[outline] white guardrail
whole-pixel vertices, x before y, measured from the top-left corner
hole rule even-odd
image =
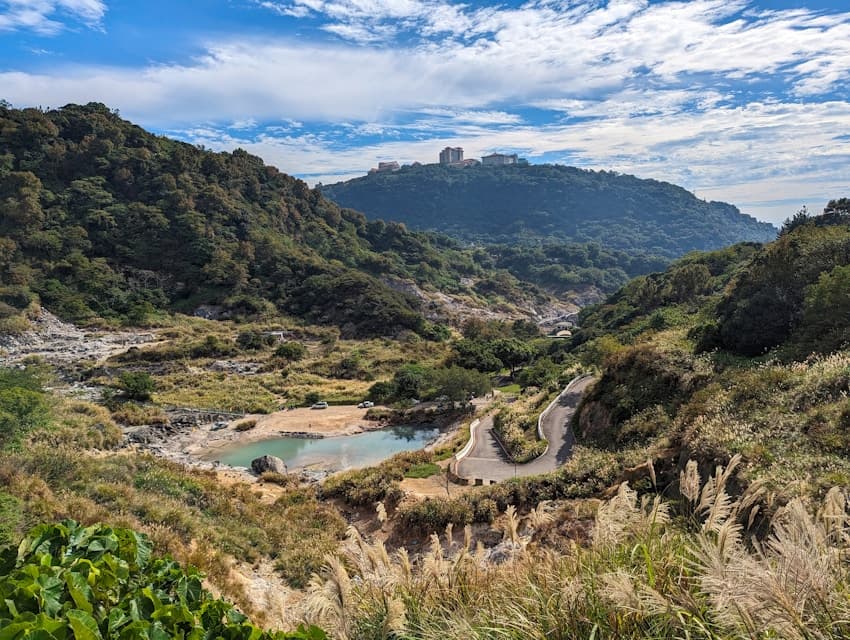
[[[450,471],[456,475],[457,475],[457,466],[460,461],[469,455],[474,446],[476,429],[480,423],[480,419],[475,419],[470,424],[470,434],[468,442],[459,452],[454,455],[454,459],[450,466]]]
[[[546,417],[555,407],[564,395],[578,382],[588,376],[588,374],[581,374],[571,380],[567,385],[539,416],[537,426],[538,438],[541,440],[547,440],[547,447],[541,455],[545,455],[548,451],[550,444],[543,431],[543,423]]]
[[[449,465],[449,469],[454,475],[458,475],[457,471],[458,465],[474,448],[476,436],[476,430],[480,423],[479,418],[470,423],[470,435],[467,443],[462,450],[455,454]],[[548,414],[557,404],[564,394],[570,391],[575,384],[590,375],[585,373],[577,376],[569,382],[563,390],[547,407],[539,416],[537,429],[538,433],[538,437],[542,440],[546,439],[543,430],[543,422]],[[547,439],[547,447],[541,455],[543,455],[547,452],[550,445]],[[497,440],[501,446],[501,442]]]

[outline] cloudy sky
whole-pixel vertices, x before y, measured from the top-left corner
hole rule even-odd
[[[101,101],[149,129],[218,149],[245,148],[310,183],[361,175],[380,160],[434,162],[443,145],[464,146],[468,158],[494,151],[516,152],[532,160],[620,171],[675,182],[705,198],[732,202],[761,219],[779,222],[804,205],[818,211],[830,197],[850,196],[850,0],[541,0],[526,2],[423,0],[0,0],[0,96],[16,106],[58,107],[69,102]]]

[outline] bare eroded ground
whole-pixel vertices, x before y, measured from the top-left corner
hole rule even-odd
[[[16,335],[0,335],[0,350],[3,360],[7,363],[13,363],[31,356],[37,356],[52,364],[65,365],[87,360],[100,362],[115,354],[125,352],[129,347],[151,342],[155,339],[154,333],[145,331],[121,331],[117,332],[87,331],[60,320],[48,311],[42,309],[37,318],[31,321],[32,330]]]

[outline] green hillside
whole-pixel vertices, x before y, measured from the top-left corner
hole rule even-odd
[[[191,313],[201,305],[213,305],[224,318],[260,318],[281,314],[340,327],[345,335],[392,335],[403,329],[433,337],[435,329],[423,314],[440,321],[442,310],[430,304],[429,294],[437,292],[460,298],[474,307],[499,305],[523,309],[548,300],[542,289],[560,294],[593,286],[610,292],[632,276],[662,267],[664,261],[591,246],[548,243],[535,247],[482,246],[468,249],[446,236],[410,231],[402,224],[366,219],[362,214],[337,206],[299,180],[286,175],[245,152],[216,153],[145,132],[100,104],[70,105],[57,110],[13,109],[0,101],[0,325],[7,331],[24,326],[18,313],[36,303],[73,322],[143,324],[164,310]]]
[[[283,313],[315,322],[339,325],[348,335],[382,335],[408,329],[427,335],[432,331],[422,315],[421,300],[388,285],[392,279],[412,282],[430,290],[477,295],[460,284],[462,278],[487,276],[471,255],[445,238],[407,231],[401,224],[367,221],[363,215],[337,207],[304,183],[282,173],[245,152],[215,153],[151,134],[117,116],[103,105],[69,106],[54,111],[16,110],[0,103],[0,311],[6,329],[15,328],[9,317],[36,301],[65,318],[79,322],[114,321],[139,325],[159,310],[191,312],[201,304],[219,305],[224,314],[238,318]],[[518,292],[511,277],[502,277],[502,293]]]
[[[557,165],[503,166],[478,166],[461,169],[438,165],[423,165],[416,167],[406,167],[397,172],[377,173],[321,188],[324,195],[343,206],[355,208],[372,217],[396,219],[416,229],[437,230],[466,238],[488,241],[551,238],[581,242],[595,241],[611,248],[674,258],[693,250],[711,250],[742,241],[764,242],[775,238],[776,231],[773,226],[743,214],[734,206],[720,202],[705,202],[684,189],[673,184],[605,171],[592,171]]]
[[[739,453],[745,462],[741,482],[766,482],[777,499],[824,493],[831,485],[848,483],[850,405],[847,399],[850,349],[850,199],[832,201],[822,216],[799,215],[785,225],[778,240],[763,247],[746,243],[711,253],[695,254],[673,264],[666,272],[636,278],[603,304],[582,311],[581,328],[574,337],[573,355],[600,365],[601,379],[586,397],[576,425],[580,442],[609,452],[633,451],[645,460],[673,448],[706,464],[725,461]]]

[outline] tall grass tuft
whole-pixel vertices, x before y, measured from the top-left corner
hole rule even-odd
[[[734,458],[701,482],[696,463],[688,463],[680,477],[681,499],[674,503],[656,496],[640,496],[626,484],[598,508],[590,544],[571,543],[564,554],[529,543],[538,532],[557,527],[564,516],[553,516],[551,505],[541,504],[523,518],[511,507],[501,521],[504,545],[512,548],[495,563],[495,552],[474,546],[471,528],[465,529],[462,543],[456,542],[452,526],[443,538],[433,534],[429,551],[412,560],[404,550],[389,555],[381,542],[370,543],[352,529],[343,557],[332,558],[311,583],[311,597],[320,599],[308,614],[309,621],[322,624],[340,638],[509,639],[636,638],[778,638],[816,640],[850,636],[850,573],[848,567],[850,528],[845,491],[834,488],[815,509],[798,499],[788,502],[757,535],[752,525],[763,490],[757,485],[735,499],[730,488],[739,460]]]

